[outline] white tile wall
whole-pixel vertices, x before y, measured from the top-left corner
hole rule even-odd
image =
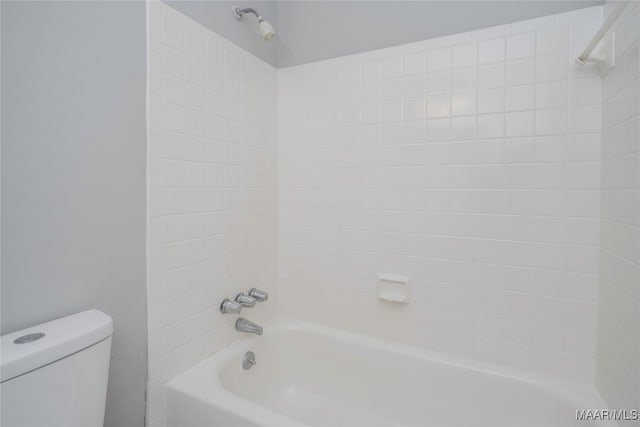
[[[274,314],[278,302],[281,314],[305,318],[398,341],[592,382],[598,354],[598,386],[612,406],[631,407],[640,387],[640,315],[638,311],[640,264],[638,105],[639,88],[638,7],[630,8],[617,29],[620,44],[619,65],[605,78],[601,105],[601,81],[593,67],[578,67],[573,60],[601,24],[603,10],[599,7],[285,69],[278,71],[161,3],[148,4],[148,244],[149,378],[147,419],[150,425],[164,425],[164,382],[234,339],[231,322],[216,310],[221,298],[256,285],[280,296],[246,314],[258,322]],[[398,306],[376,300],[376,276],[381,272],[410,275],[410,304]],[[603,274],[598,287],[599,263]]]
[[[598,354],[597,385],[606,402],[613,408],[637,408],[640,404],[640,164],[640,91],[639,87],[640,69],[640,5],[632,2],[622,14],[612,29],[616,34],[617,45],[616,56],[617,65],[603,80],[602,126],[602,162],[601,249],[600,253],[601,277],[599,291]],[[614,7],[616,3],[608,3],[608,7]]]
[[[242,314],[260,323],[273,312],[276,304],[277,138],[277,70],[160,2],[148,2],[148,253],[149,371],[147,423],[156,426],[163,425],[165,411],[164,382],[219,349],[239,335],[231,328],[236,316],[219,314],[218,306],[223,298],[254,287],[263,288],[272,294],[270,301]]]
[[[600,196],[600,79],[593,68],[579,69],[574,59],[602,23],[601,6],[559,15],[279,70],[279,288],[282,313],[407,343],[533,369],[592,383],[595,374]],[[388,304],[375,298],[377,273],[394,273],[410,276],[410,304]]]

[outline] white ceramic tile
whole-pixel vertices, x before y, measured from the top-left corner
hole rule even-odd
[[[427,97],[427,117],[432,118],[447,117],[450,113],[450,109],[451,99],[449,95],[436,95]]]
[[[363,82],[367,82],[380,80],[382,76],[382,67],[380,61],[369,61],[361,64],[361,77]]]
[[[516,111],[533,109],[535,105],[535,85],[524,85],[522,86],[514,86],[506,88],[506,95],[505,104],[506,111]]]
[[[491,113],[497,113],[505,111],[505,91],[502,87],[498,89],[494,89],[478,91],[478,114]]]
[[[556,109],[551,109],[537,110],[535,118],[536,128],[536,133],[539,135],[554,135],[566,133],[568,129],[568,114],[566,108],[560,108]]]
[[[183,50],[185,49],[185,29],[186,31],[185,23],[186,19],[181,16],[177,16],[172,11],[168,11],[163,7],[162,12],[161,32],[162,30],[162,43],[172,47],[176,49]]]
[[[363,83],[361,90],[361,103],[367,103],[380,102],[381,98],[381,86],[379,81],[373,81],[371,82]]]
[[[475,66],[477,63],[477,45],[474,43],[470,44],[466,44],[452,47],[452,68],[462,68],[471,66]]]
[[[381,100],[384,101],[393,100],[397,100],[401,99],[403,92],[403,80],[398,78],[399,79],[395,79],[387,80],[383,81],[381,85]],[[426,91],[426,82],[424,88]]]
[[[601,100],[602,88],[602,80],[598,77],[592,77],[590,78],[574,79],[571,81],[570,94],[570,105],[599,104]]]
[[[382,122],[397,122],[401,120],[402,114],[402,103],[399,101],[387,101],[382,103],[381,108],[381,118]]]
[[[447,48],[438,49],[432,50],[428,52],[427,64],[428,64],[427,68],[429,72],[445,70],[451,68],[451,49]]]
[[[506,114],[506,136],[508,137],[525,136],[534,135],[534,111],[522,111],[520,112],[510,112]]]
[[[544,82],[536,83],[536,108],[558,108],[568,105],[568,83],[565,79],[560,81]]]
[[[425,94],[427,89],[426,82],[426,78],[422,73],[417,75],[407,76],[403,78],[402,83],[402,96],[407,98],[416,97],[423,97]]]
[[[382,78],[386,79],[399,78],[402,74],[402,66],[403,64],[402,57],[398,56],[396,57],[386,58],[382,60]]]
[[[180,78],[184,78],[186,72],[185,55],[183,51],[175,49],[169,46],[163,45],[161,52],[161,67],[162,73],[167,73],[172,74]],[[149,65],[158,65],[154,63]],[[154,72],[152,74],[158,74]]]
[[[425,52],[418,52],[404,56],[404,62],[403,73],[406,75],[417,74],[426,72],[426,56]]]
[[[185,104],[187,108],[194,110],[201,111],[205,111],[205,95],[204,90],[202,87],[191,84],[186,84],[185,93]]]
[[[479,64],[484,64],[504,61],[505,57],[505,40],[501,38],[497,39],[489,40],[478,43],[478,60]]]
[[[557,27],[538,31],[536,34],[536,51],[538,55],[544,55],[567,51],[569,48],[569,28],[565,24]]]
[[[187,27],[185,41],[186,54],[193,57],[204,61],[206,52],[206,44],[205,31],[197,25],[191,23]]]
[[[530,57],[535,55],[535,33],[530,32],[528,33],[523,33],[517,34],[507,37],[506,48],[506,55],[508,60]]]
[[[204,60],[190,56],[186,56],[186,81],[197,85],[204,88],[206,80],[206,71],[205,64]]]
[[[462,115],[471,115],[476,113],[476,92],[460,92],[452,94],[451,101],[451,113],[453,116]]]
[[[451,74],[449,70],[445,71],[427,73],[427,92],[430,94],[436,94],[449,93],[451,90]]]
[[[509,86],[529,84],[535,82],[536,70],[534,67],[535,62],[533,58],[520,59],[507,61],[506,68],[506,84]]]
[[[536,80],[540,82],[543,81],[562,80],[567,79],[568,75],[569,65],[568,55],[564,54],[554,54],[550,55],[538,56],[536,59],[535,71],[536,75]]]
[[[169,74],[163,74],[161,79],[162,83],[161,94],[163,101],[183,106],[185,105],[185,85],[183,80],[173,76]]]
[[[505,66],[503,62],[498,63],[486,65],[482,65],[478,67],[477,85],[478,89],[487,89],[505,86]]]
[[[477,71],[475,67],[470,68],[456,69],[452,70],[451,75],[451,86],[453,91],[465,91],[472,90],[476,89],[477,83]]]
[[[184,132],[185,126],[185,111],[184,107],[174,104],[164,102],[161,106],[162,111],[161,122],[161,126],[163,130],[178,132]]]
[[[402,108],[403,116],[403,120],[408,121],[416,120],[420,120],[425,118],[425,98],[415,98],[410,100],[405,101]]]
[[[477,116],[477,132],[479,138],[496,138],[504,136],[504,114],[483,114]]]
[[[601,107],[598,103],[593,105],[574,106],[569,109],[570,118],[569,129],[571,133],[580,133],[599,132],[601,129],[600,119],[602,115],[601,111]]]
[[[476,135],[476,116],[466,116],[464,117],[452,117],[450,125],[450,135],[451,139],[456,140],[471,140],[475,139]],[[441,140],[445,140],[448,138],[441,138]],[[428,129],[431,130],[431,129],[428,123]]]

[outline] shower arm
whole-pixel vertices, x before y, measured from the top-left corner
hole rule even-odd
[[[250,8],[244,8],[242,9],[237,7],[233,7],[233,12],[236,19],[240,21],[246,13],[250,13],[255,15],[259,22],[263,21],[264,19],[259,15],[255,9],[248,7]]]

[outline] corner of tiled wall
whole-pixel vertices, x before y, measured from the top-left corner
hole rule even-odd
[[[603,78],[602,97],[602,170],[601,179],[602,197],[600,226],[601,226],[599,303],[597,369],[597,386],[605,401],[613,408],[636,408],[640,406],[640,169],[640,9],[638,2],[630,2],[610,31],[616,33],[616,64]],[[606,7],[608,13],[618,6],[619,2],[608,2]]]
[[[254,287],[267,290],[271,295],[270,300],[245,314],[252,320],[262,322],[271,317],[277,303],[276,275],[277,175],[277,133],[276,129],[277,75],[276,69],[265,63],[159,1],[147,1],[148,56],[148,84],[147,99],[148,121],[147,204],[147,281],[149,324],[149,365],[147,397],[147,425],[160,426],[165,424],[166,399],[164,384],[173,377],[236,339],[239,334],[231,327],[237,316],[222,315],[218,308],[222,299]]]

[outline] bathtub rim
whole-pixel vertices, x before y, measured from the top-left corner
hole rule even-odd
[[[518,381],[555,395],[574,405],[576,409],[607,409],[608,406],[597,391],[595,383],[580,383],[554,377],[541,373],[418,347],[339,329],[312,322],[285,318],[281,318],[265,324],[263,336],[247,336],[241,338],[169,380],[167,384],[167,400],[171,393],[181,393],[208,405],[214,405],[259,425],[293,425],[304,426],[305,424],[234,393],[224,386],[220,376],[222,369],[235,359],[240,363],[243,353],[252,349],[258,340],[291,332],[306,331],[352,345],[367,347],[371,349],[443,365],[477,373],[492,375],[502,379]],[[204,373],[215,373],[204,386],[198,387]],[[601,421],[596,426],[616,427],[618,423]],[[211,391],[215,393],[215,400],[210,397]],[[204,392],[203,388],[207,389],[208,393]]]

